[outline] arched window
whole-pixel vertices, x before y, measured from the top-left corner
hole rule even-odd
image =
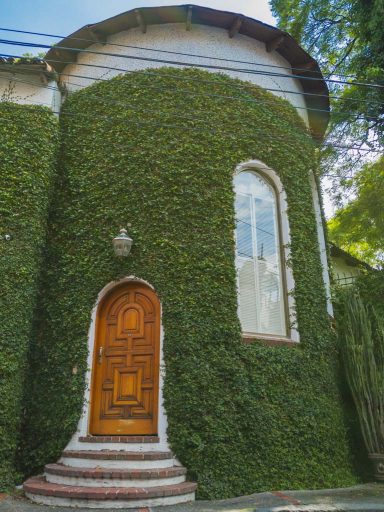
[[[238,275],[239,305],[239,314],[243,333],[253,335],[287,336],[286,304],[283,280],[278,204],[275,189],[263,175],[250,169],[245,169],[237,174],[235,178],[236,208],[236,263]]]

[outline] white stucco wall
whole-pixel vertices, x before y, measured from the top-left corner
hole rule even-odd
[[[46,85],[38,75],[34,74],[0,72],[0,101],[9,101],[21,104],[29,104],[45,106],[50,108],[57,113],[60,107],[60,94],[55,81],[50,81]]]
[[[161,63],[137,60],[120,57],[120,55],[168,60],[173,62],[180,61],[195,65],[199,64],[230,67],[240,69],[251,69],[264,72],[283,73],[285,77],[275,77],[256,74],[247,74],[234,71],[207,69],[207,71],[224,73],[232,77],[251,82],[264,88],[279,89],[273,93],[290,101],[298,110],[299,115],[308,123],[305,101],[299,80],[292,77],[289,63],[275,51],[268,53],[263,42],[238,34],[230,40],[227,30],[215,27],[200,25],[192,25],[191,31],[187,31],[184,24],[151,25],[147,27],[147,33],[143,34],[139,28],[127,30],[110,36],[106,45],[93,44],[86,50],[117,54],[118,56],[92,54],[84,52],[78,54],[77,62],[66,66],[60,79],[67,84],[69,92],[93,84],[92,78],[108,79],[125,72],[172,65]],[[209,59],[149,51],[111,45],[111,44],[128,45],[209,56]],[[253,64],[240,64],[218,61],[214,57],[248,62]],[[269,64],[286,67],[289,69],[278,69],[261,66],[255,64]],[[104,66],[119,69],[96,68],[80,64]],[[292,91],[299,94],[292,94],[281,91]]]
[[[361,270],[359,267],[350,265],[346,262],[344,258],[332,256],[331,258],[332,270],[333,275],[336,280],[340,280],[342,285],[344,280],[348,281],[352,281],[353,279],[357,277],[361,274]]]

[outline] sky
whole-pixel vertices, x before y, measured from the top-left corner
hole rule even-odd
[[[187,1],[157,0],[0,0],[0,28],[8,28],[52,34],[65,37],[85,25],[95,23],[137,7],[147,7],[165,5],[180,5],[187,4]],[[195,4],[214,8],[239,13],[262,21],[275,26],[276,22],[272,14],[267,0],[195,0]],[[0,39],[11,39],[36,43],[53,44],[61,40],[50,37],[34,36],[3,31],[0,30]],[[45,49],[29,49],[25,47],[17,47],[0,43],[0,54],[19,55],[28,52],[35,54]],[[325,194],[324,199],[326,214],[328,216],[332,215],[333,208],[329,199]]]
[[[87,24],[92,24],[137,7],[147,7],[165,5],[179,5],[188,4],[188,1],[156,0],[12,0],[0,0],[0,27],[24,30],[66,36]],[[222,10],[226,10],[243,14],[260,20],[269,24],[275,25],[276,23],[271,13],[267,0],[196,0],[196,4]],[[21,41],[42,42],[49,44],[59,40],[51,38],[41,38],[41,36],[29,36],[0,31],[0,39],[17,39]],[[15,46],[0,44],[0,53],[15,54]],[[21,48],[23,54],[29,49]]]

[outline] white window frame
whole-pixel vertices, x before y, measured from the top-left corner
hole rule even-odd
[[[251,160],[241,163],[236,166],[234,178],[243,171],[252,171],[271,182],[275,190],[276,198],[276,211],[280,227],[279,236],[282,257],[281,266],[281,275],[283,282],[283,290],[286,296],[287,320],[287,335],[285,336],[262,334],[257,334],[243,333],[243,337],[248,339],[252,338],[257,339],[289,341],[299,343],[300,339],[297,323],[296,308],[294,293],[295,286],[292,269],[289,263],[291,259],[290,243],[291,239],[288,218],[288,207],[286,194],[279,177],[275,171],[259,160]],[[240,319],[239,289],[239,277],[237,272],[237,281],[238,315]],[[235,180],[233,180],[234,193],[236,194],[235,185]],[[236,242],[236,233],[234,235]]]

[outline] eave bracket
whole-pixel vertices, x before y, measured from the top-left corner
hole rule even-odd
[[[229,38],[233,38],[239,31],[241,27],[243,20],[244,19],[240,16],[236,17],[231,27],[229,28],[228,33]]]
[[[285,37],[284,35],[281,35],[277,37],[266,43],[266,50],[269,54],[270,53],[275,50],[276,50],[281,46],[284,41]]]
[[[136,9],[135,12],[136,18],[138,25],[141,29],[142,34],[146,33],[147,29],[147,26],[145,22],[142,13],[139,11],[141,10]]]

